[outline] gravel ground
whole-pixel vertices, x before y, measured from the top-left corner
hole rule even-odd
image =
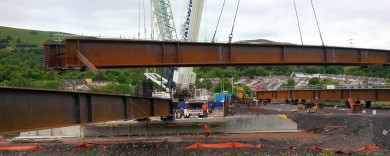
[[[307,150],[312,146],[318,146],[329,149],[334,150],[352,151],[362,146],[369,145],[379,145],[385,147],[378,150],[360,152],[353,155],[390,155],[390,133],[384,135],[382,131],[390,131],[390,110],[378,110],[378,115],[366,114],[351,114],[349,110],[328,107],[313,114],[308,114],[304,111],[292,113],[288,110],[296,106],[284,105],[269,105],[260,110],[257,108],[252,110],[247,108],[243,112],[251,112],[251,114],[266,114],[283,113],[298,124],[298,128],[303,132],[291,133],[267,133],[245,134],[231,134],[227,135],[219,134],[213,134],[209,140],[200,135],[162,136],[121,138],[98,138],[76,139],[68,139],[63,141],[63,143],[53,143],[39,144],[47,148],[47,150],[25,151],[0,151],[0,155],[95,155],[134,155],[138,156],[147,155],[184,155],[188,156],[197,155],[235,155],[295,155],[317,155],[325,153],[321,151]],[[242,143],[248,143],[253,145],[264,144],[266,148],[238,148],[216,149],[186,149],[185,147],[197,142],[204,143],[214,143],[227,142],[234,141]],[[84,141],[95,144],[89,148],[79,148],[74,145]],[[342,126],[346,128],[342,130],[335,130],[325,131],[324,126]],[[0,145],[7,145],[14,144],[3,140]],[[296,147],[295,149],[287,149],[290,145]],[[103,145],[107,148],[100,148],[96,145]]]

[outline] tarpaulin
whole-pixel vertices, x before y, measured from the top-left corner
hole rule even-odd
[[[265,148],[265,145],[263,144],[260,144],[256,145],[256,148]]]
[[[311,150],[316,150],[323,151],[327,151],[327,150],[319,146],[312,146],[308,148]]]
[[[331,150],[323,148],[319,146],[312,146],[308,148],[310,149],[308,150],[314,150],[325,151],[329,151],[335,153],[347,153],[341,150]]]
[[[240,143],[234,142],[228,142],[224,143],[208,144],[196,143],[186,147],[187,148],[193,149],[194,148],[265,148],[265,146],[264,144],[260,144],[256,146],[249,144]]]
[[[47,148],[37,145],[27,145],[23,146],[0,146],[0,152],[1,150],[12,151],[16,151],[31,150],[46,150]]]
[[[382,148],[383,147],[379,146],[368,145],[366,146],[361,147],[356,150],[351,153],[354,153],[359,152],[365,150],[374,150]]]
[[[77,147],[93,147],[93,144],[87,143],[83,142],[85,143],[82,143],[75,146]]]
[[[344,153],[351,154],[359,152],[365,150],[374,150],[382,148],[383,147],[379,146],[368,145],[366,146],[361,147],[356,150],[350,152],[346,152],[341,150],[331,150],[323,148],[319,146],[313,146],[309,147],[309,150],[314,150],[325,151],[329,151],[335,153]]]

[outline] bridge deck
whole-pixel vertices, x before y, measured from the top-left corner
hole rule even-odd
[[[152,98],[131,96],[119,95],[76,92],[70,92],[46,90],[11,88],[0,87],[0,117],[1,121],[0,128],[0,133],[47,128],[60,127],[88,123],[92,123],[119,120],[146,118],[153,116],[168,116],[171,112],[171,100]]]
[[[67,39],[64,44],[57,44],[45,45],[46,67],[59,69],[78,68],[87,66],[91,69],[102,68],[141,67],[172,66],[209,66],[232,65],[360,65],[379,64],[390,65],[390,50],[365,49],[340,47],[318,46],[280,45],[244,44],[204,43],[174,42],[150,41],[128,40],[86,39]]]
[[[344,99],[345,100],[351,97],[356,100],[375,101],[390,101],[390,89],[331,89],[327,90],[290,90],[268,91],[257,91],[257,99],[314,99],[317,97],[322,100],[340,100]]]

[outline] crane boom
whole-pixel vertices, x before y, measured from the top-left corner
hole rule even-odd
[[[163,40],[177,40],[177,35],[175,25],[169,0],[151,0],[152,10],[153,15],[152,15],[156,33],[162,41]]]
[[[182,18],[183,18],[183,22],[181,26],[181,39],[185,41],[194,42],[198,40],[199,31],[202,15],[204,3],[204,0],[187,0],[185,4],[186,8]]]

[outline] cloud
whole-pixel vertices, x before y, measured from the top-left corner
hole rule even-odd
[[[53,31],[59,30],[65,32],[87,35],[120,37],[138,37],[138,32],[140,28],[143,36],[144,26],[143,11],[141,11],[141,24],[139,28],[139,0],[117,0],[113,1],[99,0],[69,0],[65,1],[57,0],[2,0],[0,7],[0,17],[1,25],[20,28]],[[365,0],[329,0],[325,1],[313,0],[325,44],[330,45],[345,46],[349,38],[354,38],[354,46],[370,48],[390,49],[390,20],[390,12],[388,8],[390,1],[386,0],[369,1]],[[234,41],[248,39],[269,39],[282,42],[288,42],[300,44],[300,39],[292,0],[242,0],[240,6],[234,31]],[[304,44],[321,44],[310,1],[306,0],[296,0]],[[199,40],[211,40],[214,33],[223,0],[206,0],[203,14]],[[216,36],[218,41],[227,41],[232,28],[233,21],[237,0],[228,0],[226,4]],[[183,13],[184,0],[171,0],[172,10],[178,32],[179,34]],[[151,22],[149,0],[140,0],[145,3],[145,23],[147,31],[147,37],[150,37]]]

